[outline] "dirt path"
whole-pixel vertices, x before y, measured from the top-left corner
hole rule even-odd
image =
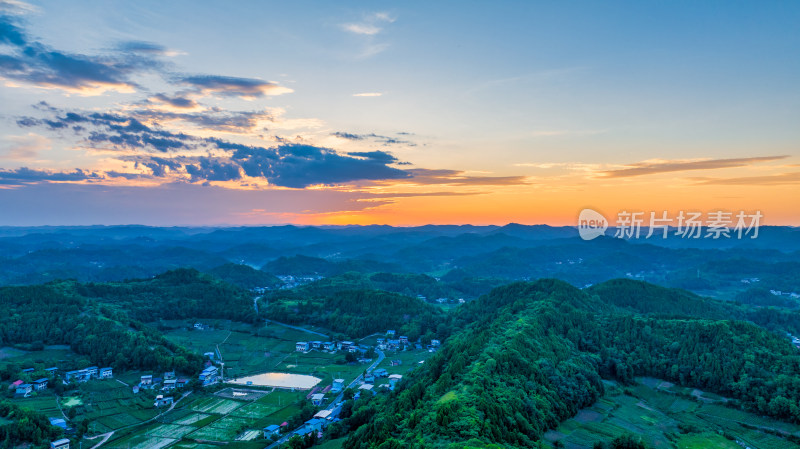
[[[61,407],[60,402],[60,397],[57,395],[55,395],[57,405],[60,412],[65,420],[69,420],[68,419],[66,415]]]

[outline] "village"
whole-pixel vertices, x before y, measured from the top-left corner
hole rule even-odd
[[[246,360],[236,360],[234,353],[224,362],[227,347],[242,344],[232,339],[241,335],[230,331],[223,341],[226,345],[210,344],[221,330],[206,324],[194,323],[192,337],[203,342],[204,365],[196,377],[170,371],[116,373],[112,367],[91,366],[64,371],[57,367],[22,369],[20,379],[10,383],[9,390],[15,400],[49,404],[41,410],[47,411],[51,425],[62,428],[65,437],[50,442],[51,449],[70,449],[70,444],[100,435],[108,440],[100,444],[88,440],[95,447],[153,449],[174,445],[179,447],[187,441],[208,442],[254,442],[259,438],[266,439],[270,447],[276,447],[294,436],[322,438],[327,428],[339,418],[345,400],[394,390],[405,374],[435,352],[442,343],[435,339],[424,345],[392,330],[357,340],[296,340],[291,349],[282,343],[265,354],[285,361],[266,373],[243,372],[242,365]],[[311,418],[291,426],[292,418],[303,408],[303,404],[312,405],[316,410]],[[315,363],[310,373],[293,373],[304,366],[303,359]],[[258,376],[278,376],[291,379],[287,384],[263,379]],[[76,429],[87,417],[92,421],[82,433]],[[303,336],[303,330],[285,329],[288,335]],[[291,383],[301,378],[309,384]],[[54,394],[54,387],[63,397]],[[76,417],[73,409],[81,410]]]

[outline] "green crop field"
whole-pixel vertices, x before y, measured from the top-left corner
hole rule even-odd
[[[214,352],[217,345],[225,362],[225,377],[238,377],[272,370],[288,356],[294,352],[296,342],[310,339],[311,334],[274,324],[256,327],[248,324],[225,321],[210,321],[211,329],[201,330],[187,330],[189,323],[183,323],[181,328],[168,331],[164,334],[168,339],[199,353]]]
[[[194,425],[212,416],[212,415],[201,413],[192,413],[174,421],[175,424],[190,425]]]
[[[226,414],[232,412],[243,405],[245,403],[229,399],[211,397],[198,400],[192,404],[190,408],[195,411],[206,413],[221,414]]]
[[[678,449],[741,449],[741,446],[732,441],[730,441],[717,434],[709,433],[704,433],[700,434],[684,435],[676,442]]]
[[[676,446],[680,449],[741,449],[740,445],[721,436],[721,432],[731,435],[752,447],[763,449],[783,449],[796,448],[797,444],[774,434],[784,432],[800,436],[800,426],[768,420],[749,413],[722,405],[678,396],[675,391],[689,395],[691,391],[677,387],[659,391],[658,384],[651,381],[647,385],[639,385],[625,389],[631,393],[626,395],[621,388],[610,382],[606,384],[606,396],[590,407],[581,411],[574,417],[564,422],[555,430],[546,433],[545,440],[550,443],[559,440],[572,449],[590,449],[596,441],[609,441],[622,434],[631,433],[640,436],[653,448],[667,448]],[[692,427],[704,430],[696,433],[682,433],[681,430]],[[742,423],[762,427],[765,431],[743,427]],[[702,392],[699,396],[708,397]]]
[[[276,403],[272,404],[257,402],[249,404],[234,411],[232,414],[236,416],[248,418],[260,418],[268,415],[282,408]]]
[[[15,401],[18,405],[47,414],[49,416],[61,416],[56,397],[54,394],[47,392],[43,392],[34,397],[17,399]]]
[[[130,437],[121,439],[110,443],[104,446],[113,449],[160,449],[178,441],[177,439],[159,437],[142,434],[138,434]]]
[[[194,427],[175,424],[161,424],[148,430],[145,434],[150,436],[161,437],[179,439],[197,429]]]

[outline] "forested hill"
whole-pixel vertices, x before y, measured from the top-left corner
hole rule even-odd
[[[455,448],[492,443],[507,448],[537,447],[545,431],[598,399],[604,392],[602,377],[628,383],[637,375],[655,376],[689,386],[696,386],[731,397],[742,407],[785,420],[800,421],[800,353],[784,338],[748,322],[690,317],[656,317],[603,301],[601,295],[584,292],[557,280],[542,280],[532,283],[517,283],[497,288],[456,313],[455,319],[463,321],[464,328],[450,336],[441,351],[407,376],[398,389],[386,398],[380,396],[357,406],[347,424],[354,431],[342,447],[346,449],[391,448]],[[674,292],[662,291],[660,297],[648,301],[680,302],[686,298],[674,297]],[[625,293],[634,286],[625,284],[605,286],[604,296],[613,294],[614,287]]]
[[[0,287],[0,302],[4,307],[4,313],[0,317],[0,345],[15,346],[25,349],[41,349],[46,345],[66,344],[95,364],[122,369],[168,369],[191,373],[201,369],[202,358],[168,341],[159,332],[143,323],[164,319],[226,318],[243,321],[254,321],[255,315],[251,296],[247,292],[191,269],[179,269],[162,274],[152,279],[110,283],[91,283],[83,284],[72,281],[63,281],[40,285],[16,287]]]
[[[318,325],[340,333],[343,338],[357,338],[392,329],[414,341],[421,338],[427,342],[438,336],[438,327],[444,322],[445,314],[439,309],[417,298],[386,291],[366,288],[370,284],[348,283],[344,286],[337,287],[323,280],[321,283],[291,291],[287,290],[274,292],[265,299],[268,318],[279,321],[300,324],[304,323]]]

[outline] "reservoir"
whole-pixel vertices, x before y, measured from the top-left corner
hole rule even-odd
[[[274,372],[265,373],[244,377],[229,381],[231,383],[239,385],[250,385],[283,388],[310,389],[319,383],[321,379],[308,375]]]

